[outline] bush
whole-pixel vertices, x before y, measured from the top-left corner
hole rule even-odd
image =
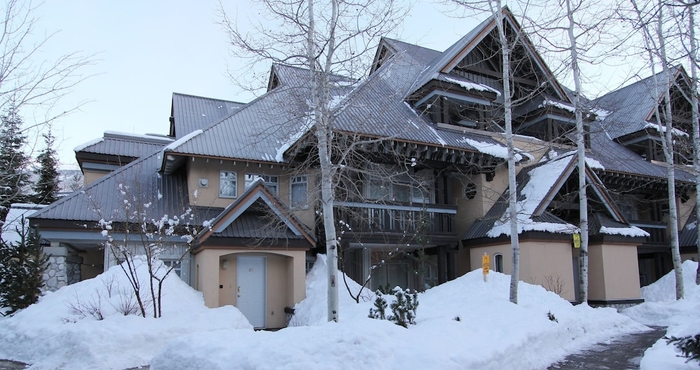
[[[385,311],[388,305],[384,295],[379,289],[376,292],[377,297],[374,303],[374,308],[370,308],[369,317],[376,319],[386,319],[406,328],[411,324],[415,324],[416,312],[419,303],[418,302],[417,292],[409,289],[405,291],[399,287],[395,287],[392,291],[395,298],[391,304],[392,315],[386,316]]]
[[[39,237],[27,227],[17,230],[21,240],[11,243],[0,240],[0,307],[5,308],[3,315],[10,315],[36,302],[41,294],[41,289],[44,285],[43,274],[46,268],[48,257],[43,254],[43,249],[39,242]]]
[[[695,336],[688,336],[679,338],[672,336],[670,338],[664,337],[667,341],[668,344],[674,344],[677,348],[681,350],[683,357],[687,358],[686,362],[693,360],[700,361],[700,334],[696,334]]]

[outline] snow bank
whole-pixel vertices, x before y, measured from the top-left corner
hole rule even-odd
[[[644,330],[643,326],[611,309],[594,309],[587,306],[575,306],[541,287],[520,283],[519,305],[508,302],[509,276],[497,273],[490,274],[488,283],[483,282],[480,269],[420,294],[416,324],[406,329],[387,321],[369,319],[367,315],[373,302],[353,303],[341,284],[340,323],[321,323],[320,317],[325,316],[326,272],[324,259],[319,259],[307,279],[307,298],[296,307],[297,314],[313,326],[291,327],[273,333],[224,330],[206,333],[201,332],[175,339],[151,361],[151,369],[184,369],[195,368],[218,369],[240,368],[249,369],[486,369],[541,369],[571,352],[621,333]],[[554,314],[558,322],[549,321],[547,312]]]
[[[230,306],[210,310],[204,305],[201,293],[194,290],[175,275],[168,276],[164,283],[162,301],[163,317],[158,319],[122,315],[117,308],[130,297],[130,286],[120,266],[115,266],[95,278],[65,287],[42,297],[39,302],[19,312],[12,317],[0,319],[0,357],[33,364],[32,369],[121,369],[149,364],[150,360],[170,340],[184,334],[202,331],[245,329],[252,331],[252,327],[237,308]],[[96,306],[105,318],[99,321],[90,314],[82,315],[70,307],[80,308],[85,312]],[[147,269],[141,264],[137,270],[142,281],[147,281]]]
[[[647,325],[669,326],[666,336],[682,336],[700,334],[700,321],[697,315],[700,310],[700,286],[695,284],[695,276],[697,268],[697,262],[688,260],[682,264],[684,287],[684,300],[675,300],[675,275],[673,270],[654,283],[642,288],[642,296],[646,303],[626,309],[623,313],[638,321]],[[685,363],[685,358],[676,357],[681,353],[672,345],[668,345],[664,339],[660,339],[655,345],[647,350],[641,363],[641,369],[675,369],[698,368],[698,362]]]

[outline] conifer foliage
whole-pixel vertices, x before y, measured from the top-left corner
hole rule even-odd
[[[14,104],[10,104],[8,108],[0,118],[0,222],[4,221],[12,203],[26,202],[27,198],[27,190],[29,179],[27,171],[29,163],[29,157],[24,151],[27,139],[25,134],[22,131],[22,120]]]
[[[43,274],[46,268],[48,256],[44,255],[39,237],[28,227],[23,217],[21,226],[16,230],[20,240],[13,242],[6,242],[0,238],[0,313],[11,314],[36,302],[41,294],[41,289],[44,285]]]
[[[375,291],[377,297],[374,303],[374,307],[369,310],[369,317],[376,319],[386,319],[406,328],[410,325],[415,325],[416,312],[418,305],[418,299],[417,292],[409,289],[404,290],[397,286],[391,292],[394,297],[393,301],[389,306],[384,294],[379,290]],[[385,312],[388,305],[391,309],[392,314],[387,316]]]
[[[48,133],[41,135],[44,137],[45,147],[41,153],[37,157],[37,161],[40,167],[35,171],[39,176],[38,181],[34,186],[33,204],[48,204],[52,203],[58,199],[59,183],[59,176],[57,168],[58,164],[57,153],[54,147],[54,137],[50,129]]]

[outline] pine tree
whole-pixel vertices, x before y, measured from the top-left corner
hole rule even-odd
[[[6,242],[0,239],[0,308],[7,308],[6,314],[11,314],[36,302],[41,294],[41,289],[44,285],[43,274],[46,268],[48,257],[43,254],[43,249],[40,243],[40,238],[26,226],[25,218],[22,218],[21,227],[16,230],[21,239],[16,242]]]
[[[39,176],[38,182],[33,187],[34,192],[33,199],[33,203],[40,204],[48,204],[52,203],[58,199],[59,181],[57,153],[53,146],[55,139],[49,127],[49,132],[43,135],[46,147],[37,157],[37,161],[40,167],[35,171]]]
[[[22,131],[22,120],[16,107],[14,104],[10,104],[5,114],[0,117],[0,222],[3,222],[12,203],[23,202],[27,200],[27,188],[29,180],[27,172],[27,168],[29,164],[29,158],[23,151],[26,145],[27,138]]]

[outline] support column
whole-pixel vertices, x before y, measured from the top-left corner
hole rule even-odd
[[[50,291],[55,291],[68,284],[68,273],[66,263],[66,259],[68,255],[68,248],[57,242],[51,242],[51,246],[45,247],[43,249],[44,254],[48,256],[48,260],[47,267],[43,275],[43,277],[45,284],[44,289]]]

